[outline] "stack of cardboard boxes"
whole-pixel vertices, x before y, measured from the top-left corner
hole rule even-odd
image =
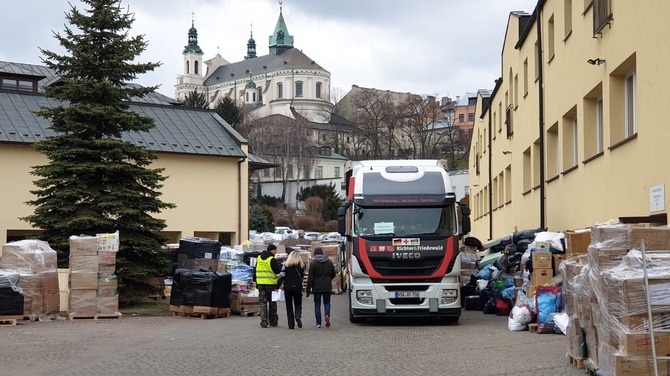
[[[117,279],[115,275],[116,255],[118,251],[119,243],[118,232],[111,234],[100,234],[96,236],[71,236],[70,241],[70,264],[68,314],[70,318],[108,316],[122,316],[118,311],[118,289]]]
[[[51,248],[47,242],[38,240],[22,240],[3,244],[0,260],[0,268],[10,272],[19,274],[18,287],[24,298],[23,315],[31,320],[48,317],[59,314],[60,297],[59,292],[56,251]]]
[[[585,363],[592,369],[597,369],[603,374],[647,375],[654,373],[650,327],[656,329],[670,329],[670,299],[667,292],[670,285],[670,227],[638,227],[620,224],[612,225],[596,225],[591,228],[591,239],[587,251],[587,256],[571,256],[564,264],[566,295],[566,309],[571,319],[568,335],[568,348],[570,356],[577,358],[586,357]],[[648,303],[645,291],[641,248],[644,243],[645,250],[665,252],[648,254],[647,259],[649,275],[649,292],[653,316],[650,324],[647,311]],[[664,356],[670,353],[668,333],[656,332],[653,338],[657,355]],[[659,374],[668,375],[667,362],[661,361],[657,363]],[[583,244],[583,240],[574,240],[572,244]]]

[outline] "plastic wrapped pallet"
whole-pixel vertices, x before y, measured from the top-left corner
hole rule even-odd
[[[196,259],[194,258],[213,259],[219,259],[221,247],[221,243],[215,240],[198,237],[187,237],[180,239],[179,248],[179,253],[186,254],[189,258]]]
[[[19,273],[31,274],[32,273],[39,273],[47,271],[56,271],[57,267],[57,258],[56,251],[51,248],[47,242],[38,240],[21,240],[2,245],[2,256],[0,259],[0,268]]]

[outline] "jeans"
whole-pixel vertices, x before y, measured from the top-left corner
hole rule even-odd
[[[302,318],[302,291],[294,291],[284,290],[287,315],[288,323],[288,328],[294,328],[295,322],[295,318]],[[295,306],[295,311],[293,310]]]
[[[261,326],[267,327],[268,323],[272,326],[276,326],[278,322],[277,302],[272,301],[272,293],[277,287],[273,285],[271,286],[257,286],[259,293],[260,315],[261,322]]]
[[[331,292],[313,292],[314,300],[314,306],[316,322],[317,325],[321,325],[321,319],[322,321],[321,312],[321,302],[323,299],[324,311],[325,316],[330,316],[331,298]]]

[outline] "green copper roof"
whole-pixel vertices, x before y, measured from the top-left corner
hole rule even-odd
[[[273,34],[269,38],[269,46],[271,54],[275,54],[278,52],[282,52],[287,49],[293,48],[293,36],[289,35],[289,33],[280,7],[280,14]]]
[[[188,44],[184,49],[183,53],[196,53],[203,54],[203,52],[199,46],[198,47],[197,38],[197,31],[194,26],[194,22],[192,20],[192,26],[189,30],[188,35]]]

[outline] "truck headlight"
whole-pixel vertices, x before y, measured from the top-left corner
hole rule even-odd
[[[356,293],[356,297],[357,301],[361,304],[372,305],[373,303],[372,293],[371,290],[358,290]]]
[[[454,289],[444,289],[446,290],[442,290],[442,295],[441,299],[440,304],[450,304],[455,302],[458,298],[458,290]]]

